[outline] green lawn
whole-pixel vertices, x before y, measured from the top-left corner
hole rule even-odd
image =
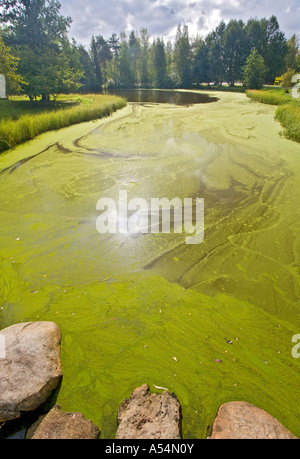
[[[56,101],[51,101],[46,105],[39,101],[30,102],[23,97],[15,97],[10,100],[0,100],[0,152],[12,148],[45,132],[58,129],[83,122],[101,118],[107,116],[126,105],[126,100],[119,97],[108,95],[94,95],[81,96],[77,95],[60,95]]]
[[[60,109],[71,108],[77,105],[83,104],[84,105],[88,105],[92,103],[93,99],[87,96],[69,95],[59,95],[56,101],[53,100],[46,106],[39,100],[32,102],[25,96],[14,96],[9,99],[11,100],[5,99],[0,100],[0,120],[9,118],[14,119],[19,117],[25,114],[32,114],[32,115],[46,112],[47,111],[55,111]]]

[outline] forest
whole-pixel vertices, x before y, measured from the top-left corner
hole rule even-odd
[[[163,37],[152,37],[147,28],[142,28],[138,31],[132,30],[129,34],[113,32],[109,38],[99,34],[91,37],[90,46],[86,47],[70,38],[68,34],[72,19],[61,15],[61,4],[56,0],[0,0],[0,72],[6,76],[8,94],[25,94],[32,100],[41,97],[45,100],[60,93],[101,93],[104,88],[200,88],[204,84],[216,86],[226,84],[232,87],[238,82],[243,82],[245,87],[257,89],[264,84],[274,84],[274,79],[288,71],[292,74],[300,71],[300,56],[298,44],[298,36],[294,35],[288,39],[282,31],[276,17],[272,16],[268,19],[251,18],[247,21],[232,19],[227,23],[223,21],[205,37],[199,36],[190,36],[188,25],[178,25],[175,42],[165,41]]]

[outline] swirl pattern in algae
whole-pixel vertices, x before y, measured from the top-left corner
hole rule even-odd
[[[20,321],[53,320],[61,327],[64,378],[57,402],[67,411],[80,411],[100,427],[103,438],[114,438],[118,405],[137,387],[145,383],[165,387],[177,394],[183,410],[183,437],[188,438],[205,438],[220,404],[234,400],[245,400],[266,410],[299,437],[300,362],[291,356],[293,334],[300,333],[299,278],[299,258],[300,146],[281,137],[279,124],[274,121],[274,108],[249,101],[244,94],[220,93],[218,102],[185,107],[171,105],[131,104],[108,119],[84,124],[46,134],[0,157],[1,230],[0,260],[1,328]],[[183,234],[99,235],[96,230],[96,202],[102,197],[118,198],[119,189],[127,190],[129,197],[205,198],[205,237],[203,244],[187,246]]]

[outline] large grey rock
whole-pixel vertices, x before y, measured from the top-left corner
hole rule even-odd
[[[98,439],[100,434],[98,427],[90,421],[86,419],[82,414],[77,412],[71,413],[63,412],[59,406],[55,405],[46,415],[42,417],[28,429],[26,439]]]
[[[181,411],[180,405],[176,397],[171,395],[166,390],[161,394],[150,393],[148,384],[136,389],[132,394],[130,398],[125,400],[120,406],[118,413],[118,427],[116,439],[181,439],[180,431]]]
[[[17,324],[0,331],[0,421],[10,420],[18,418],[22,412],[32,411],[42,405],[57,387],[60,382],[62,375],[60,352],[60,347],[61,335],[59,327],[54,322],[31,322],[25,323]]]
[[[253,405],[246,402],[231,402],[221,406],[213,425],[213,430],[210,439],[297,439],[287,429],[274,418],[264,410],[258,408]]]

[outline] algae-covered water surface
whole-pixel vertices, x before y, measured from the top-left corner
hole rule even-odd
[[[280,125],[274,121],[275,108],[249,101],[244,94],[219,93],[213,103],[185,105],[146,103],[132,103],[107,119],[86,123],[44,135],[0,156],[0,328],[22,321],[50,320],[58,323],[62,332],[63,381],[57,401],[65,411],[80,411],[99,426],[102,438],[113,438],[116,430],[118,405],[138,386],[147,383],[156,392],[155,386],[165,387],[176,394],[182,406],[183,438],[206,438],[220,404],[234,400],[245,400],[267,410],[296,435],[300,436],[300,361],[292,357],[292,337],[300,331],[299,279],[300,275],[300,145],[280,137]],[[205,198],[205,238],[200,245],[186,245],[184,234],[98,234],[96,227],[98,199],[108,197],[117,200],[120,190],[127,190],[129,198]]]

